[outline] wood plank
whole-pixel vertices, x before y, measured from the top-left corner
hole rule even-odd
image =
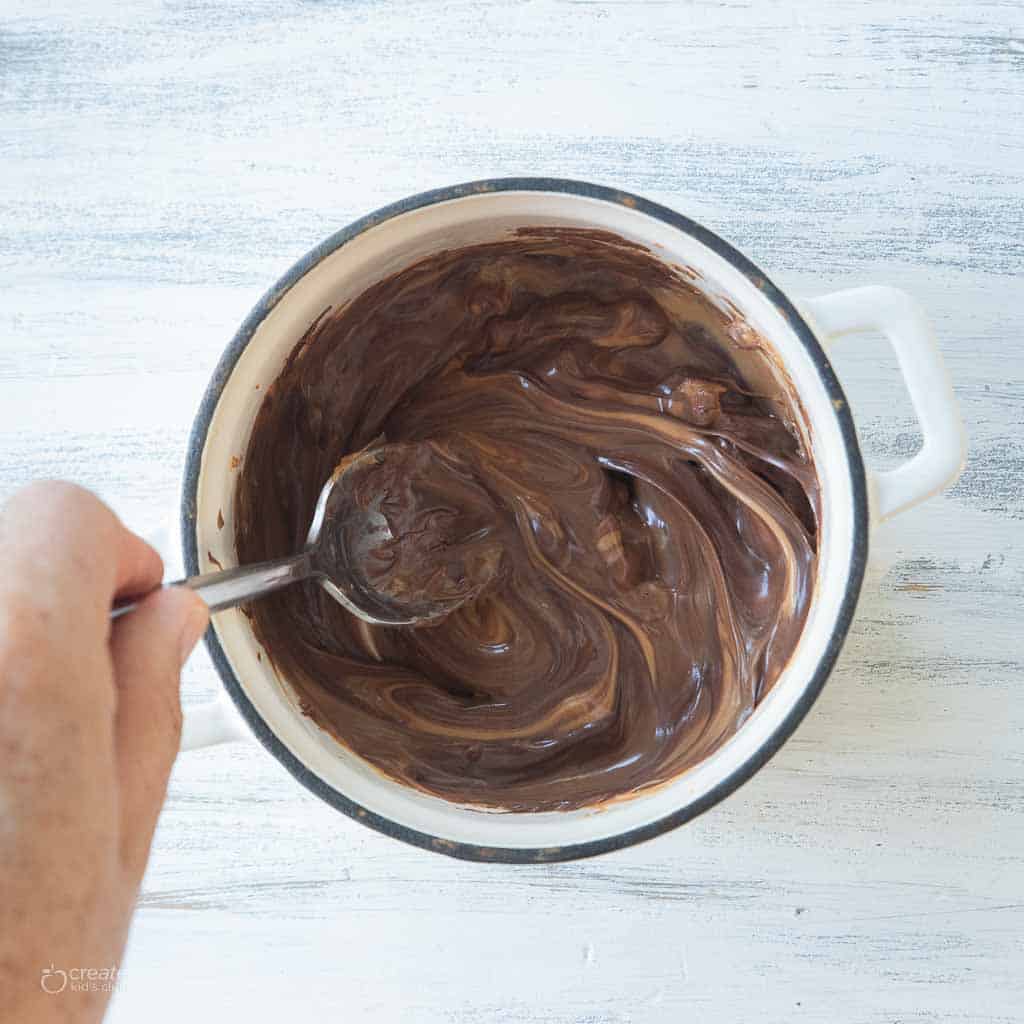
[[[220,351],[259,294],[303,251],[356,216],[413,192],[459,180],[520,172],[584,178],[632,189],[698,218],[736,243],[796,296],[878,281],[907,289],[931,312],[968,422],[972,460],[956,488],[885,530],[854,630],[830,685],[794,739],[752,783],[689,827],[642,847],[579,864],[523,868],[464,865],[403,847],[354,824],[312,798],[256,746],[228,746],[183,757],[176,768],[111,1021],[175,1021],[223,1007],[257,1021],[292,1016],[437,1022],[738,1021],[1022,1020],[1021,935],[1024,930],[1024,666],[1021,652],[1024,492],[1024,8],[1013,2],[558,3],[420,2],[296,3],[8,3],[0,17],[0,454],[0,497],[36,475],[70,476],[93,487],[139,527],[173,513],[191,417]],[[867,449],[885,465],[912,453],[919,436],[890,353],[880,339],[849,339],[834,352]],[[186,670],[186,700],[211,695],[218,681],[202,654]]]

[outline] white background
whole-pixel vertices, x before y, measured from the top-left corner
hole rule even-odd
[[[458,1022],[897,1021],[1024,1020],[1024,670],[1020,643],[1024,521],[1024,10],[1018,2],[320,3],[13,4],[0,7],[0,495],[37,475],[69,476],[96,488],[132,525],[143,528],[175,507],[189,424],[218,355],[260,293],[308,248],[355,217],[412,192],[477,177],[528,173],[577,177],[634,190],[697,218],[735,242],[793,295],[876,281],[908,289],[932,313],[969,426],[971,459],[960,484],[877,538],[884,568],[874,572],[840,665],[815,709],[782,753],[742,791],[689,827],[637,849],[578,864],[521,868],[461,864],[381,838],[317,802],[256,746],[230,745],[180,759],[135,924],[112,1021],[236,1020]],[[879,339],[847,339],[836,354],[867,448],[886,464],[913,452],[917,433],[890,354]],[[219,684],[203,654],[186,671],[186,701],[208,697]]]

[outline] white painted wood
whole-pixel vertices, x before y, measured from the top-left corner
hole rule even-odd
[[[139,528],[174,506],[190,420],[218,354],[260,292],[313,243],[361,213],[423,188],[490,175],[532,173],[580,177],[633,189],[696,217],[737,243],[794,295],[877,282],[904,288],[931,313],[969,426],[970,463],[954,491],[894,521],[875,543],[888,569],[876,569],[839,668],[799,733],[750,785],[692,825],[645,846],[586,863],[530,868],[463,865],[394,844],[320,805],[259,749],[237,744],[194,753],[180,760],[141,901],[112,1021],[206,1019],[542,1022],[1024,1020],[1024,659],[1021,652],[1024,494],[1024,11],[1017,2],[657,3],[42,3],[5,0],[0,12],[0,492],[40,475],[71,476],[95,488]],[[834,349],[867,445],[885,466],[914,450],[915,423],[884,342],[847,340]],[[186,670],[186,700],[212,695],[217,681],[205,655]]]

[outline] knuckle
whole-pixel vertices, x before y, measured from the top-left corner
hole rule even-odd
[[[20,562],[35,560],[47,565],[69,560],[76,572],[90,574],[97,571],[102,561],[118,540],[118,530],[123,529],[114,513],[96,496],[78,485],[62,481],[44,480],[31,483],[14,494],[0,511],[0,540],[13,557]]]
[[[69,482],[57,480],[37,480],[16,491],[7,504],[7,509],[21,509],[35,510],[41,507],[49,508],[86,507],[94,502],[100,503],[91,493],[78,485]]]
[[[119,524],[112,510],[90,491],[79,485],[70,482],[57,480],[41,480],[30,483],[15,493],[4,508],[5,515],[35,521],[42,519],[62,524],[65,529],[76,526],[93,533],[100,530],[104,536]]]
[[[138,576],[150,576],[156,583],[163,577],[164,569],[163,559],[159,553],[149,542],[133,533],[125,528],[122,539],[125,543],[125,550],[129,553],[126,559],[130,566],[131,573]]]

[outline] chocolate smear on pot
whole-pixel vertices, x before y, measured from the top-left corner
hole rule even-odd
[[[818,486],[797,413],[763,350],[735,344],[735,315],[717,309],[688,280],[640,248],[599,232],[539,228],[501,242],[440,253],[386,279],[316,323],[296,348],[260,408],[237,485],[236,540],[240,563],[282,556],[301,547],[321,486],[344,457],[383,440],[408,452],[409,469],[376,484],[394,542],[365,567],[378,584],[429,595],[433,586],[472,596],[458,610],[425,629],[373,627],[354,619],[314,582],[280,591],[250,606],[255,635],[312,718],[357,754],[397,781],[452,801],[518,811],[567,809],[599,803],[669,780],[709,755],[737,730],[772,686],[794,650],[806,616],[816,568]]]

